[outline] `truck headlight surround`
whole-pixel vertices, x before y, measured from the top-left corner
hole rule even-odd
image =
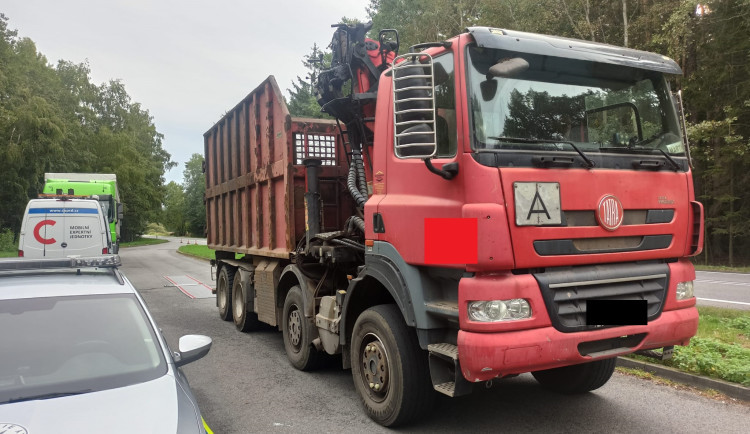
[[[468,315],[470,320],[481,322],[494,322],[518,320],[531,318],[532,314],[531,307],[528,300],[516,298],[507,300],[473,301],[468,302]]]
[[[694,297],[694,281],[687,281],[685,282],[678,282],[676,289],[676,296],[677,300],[683,300],[688,299]]]

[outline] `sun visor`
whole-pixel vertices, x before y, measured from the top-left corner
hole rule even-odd
[[[485,27],[469,27],[468,31],[473,37],[479,47],[498,49],[540,55],[619,65],[671,74],[681,75],[682,71],[676,62],[668,57],[653,53],[605,44],[581,40]]]

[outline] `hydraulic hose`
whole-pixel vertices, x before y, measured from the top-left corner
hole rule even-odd
[[[363,208],[366,201],[367,201],[367,197],[362,195],[360,191],[357,186],[357,172],[355,166],[355,158],[352,158],[352,163],[349,170],[347,181],[347,186],[350,192],[356,203],[358,208]]]

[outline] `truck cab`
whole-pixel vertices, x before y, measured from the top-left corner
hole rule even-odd
[[[298,370],[315,370],[322,353],[341,354],[368,416],[385,427],[403,424],[429,410],[436,391],[452,397],[471,393],[474,384],[529,372],[545,387],[567,394],[592,391],[604,385],[613,374],[616,356],[662,348],[659,357],[668,358],[674,345],[686,345],[697,330],[698,317],[693,290],[695,272],[689,258],[700,253],[703,242],[703,208],[694,196],[690,160],[682,122],[666,78],[682,72],[673,60],[657,54],[584,41],[477,26],[449,40],[415,46],[398,57],[398,37],[392,29],[379,32],[378,41],[364,37],[370,26],[339,24],[333,37],[333,64],[317,76],[318,103],[337,121],[291,118],[273,77],[262,83],[205,133],[207,240],[216,253],[218,315],[246,333],[264,323],[279,327],[290,364]]]

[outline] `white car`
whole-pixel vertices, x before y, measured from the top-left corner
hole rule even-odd
[[[179,352],[172,353],[137,291],[117,268],[121,261],[116,254],[85,258],[35,259],[9,258],[0,259],[0,371],[0,432],[33,434],[69,432],[90,433],[209,433],[187,381],[179,367],[201,358],[209,352],[212,341],[207,336],[189,335],[179,338]]]

